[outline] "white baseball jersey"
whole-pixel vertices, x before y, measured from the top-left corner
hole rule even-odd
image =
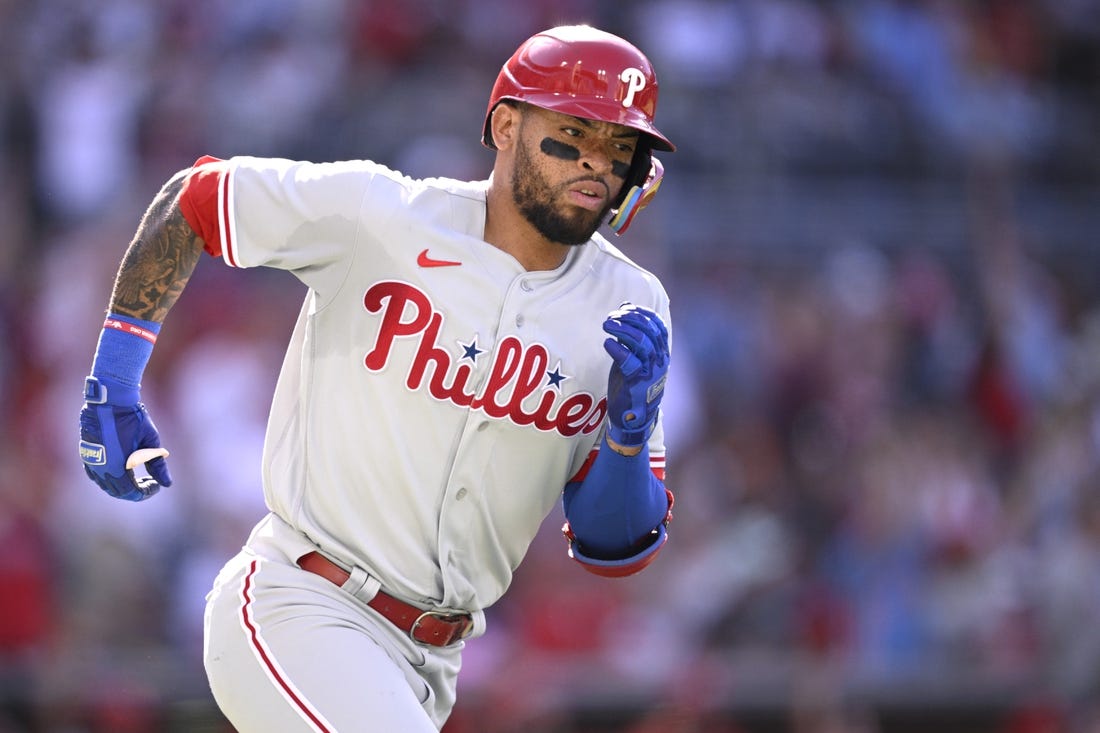
[[[308,287],[273,399],[263,459],[263,487],[270,509],[336,559],[369,571],[392,593],[428,607],[480,610],[500,598],[544,518],[599,444],[605,418],[609,358],[603,348],[602,324],[608,313],[627,301],[653,309],[669,324],[668,298],[660,282],[597,234],[587,245],[570,248],[566,262],[553,271],[527,272],[514,258],[483,240],[487,183],[438,179],[414,180],[369,161],[318,164],[243,157],[217,163],[216,190],[205,198],[203,217],[217,221],[217,233],[206,232],[207,248],[234,267],[265,266],[289,270]],[[659,421],[648,446],[654,470],[664,474],[663,434]]]

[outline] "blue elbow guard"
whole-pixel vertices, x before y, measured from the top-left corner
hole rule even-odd
[[[652,562],[664,545],[668,538],[666,525],[671,518],[671,510],[672,496],[669,492],[670,509],[666,519],[650,534],[655,538],[643,550],[627,558],[610,560],[591,557],[583,554],[567,522],[563,527],[563,531],[569,543],[568,552],[569,556],[581,564],[588,571],[604,577],[625,577],[639,572]]]

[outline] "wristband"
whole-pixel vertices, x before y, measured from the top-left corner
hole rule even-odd
[[[92,376],[113,381],[128,387],[138,388],[161,327],[160,323],[112,313],[105,319],[92,366]]]

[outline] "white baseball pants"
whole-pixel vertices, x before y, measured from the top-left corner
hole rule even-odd
[[[286,553],[287,548],[269,537],[258,539],[255,532],[248,545],[224,566],[206,600],[204,663],[216,703],[240,733],[348,733],[362,731],[401,731],[405,733],[438,733],[453,707],[462,643],[444,649],[416,644],[358,598],[318,576],[299,568]]]

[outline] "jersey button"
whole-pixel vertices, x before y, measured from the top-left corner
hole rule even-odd
[[[456,499],[460,501],[466,497],[467,493],[467,488],[460,488],[456,493]]]
[[[533,290],[533,286],[531,284],[528,280],[522,280],[520,284],[521,289],[525,291],[529,292]]]
[[[483,421],[477,426],[476,430],[480,432],[483,431],[488,428],[489,425],[489,421]]]
[[[515,323],[517,327],[522,327],[525,322],[524,315],[520,314],[515,317]]]

